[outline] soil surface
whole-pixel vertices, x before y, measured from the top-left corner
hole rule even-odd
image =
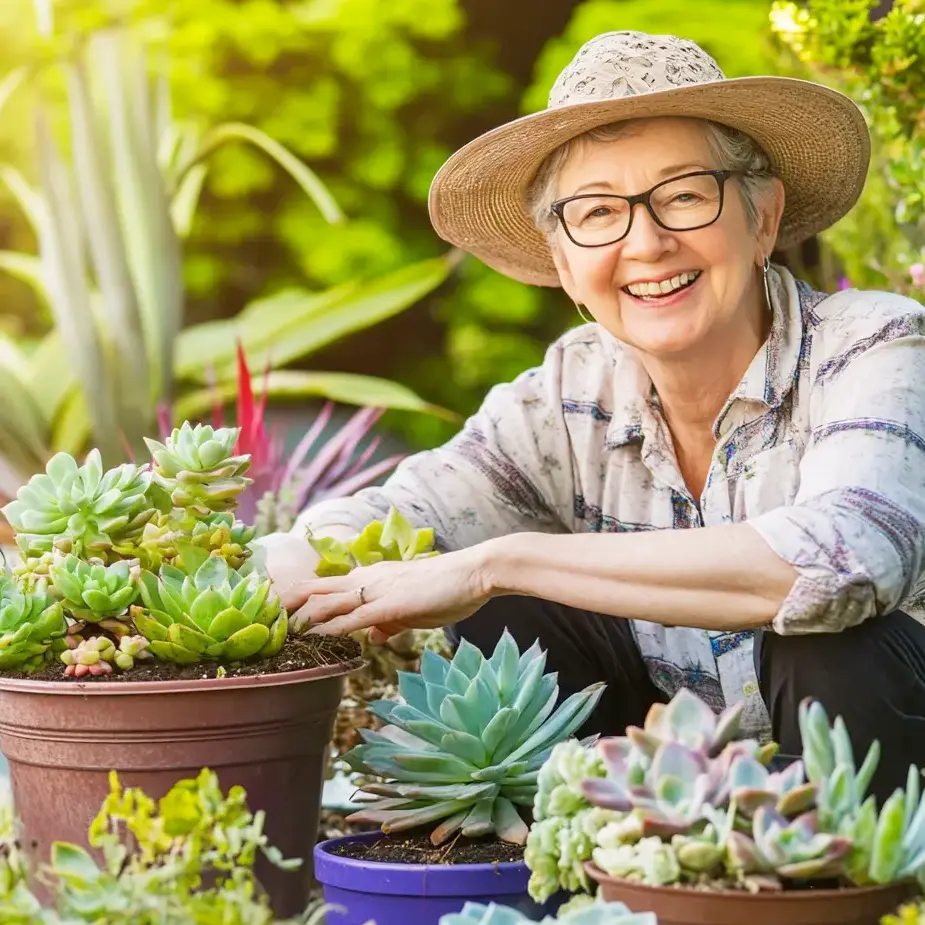
[[[524,852],[523,846],[514,845],[491,838],[474,839],[458,837],[443,845],[435,847],[430,840],[430,829],[380,837],[371,843],[349,843],[338,846],[334,853],[340,856],[372,861],[398,863],[438,865],[469,864],[489,864],[522,861]]]
[[[5,677],[47,681],[90,682],[114,683],[123,682],[209,679],[222,676],[221,668],[225,677],[239,677],[281,673],[324,666],[343,664],[361,658],[361,646],[352,638],[314,635],[289,638],[280,653],[272,657],[246,662],[224,664],[208,661],[192,665],[181,665],[153,660],[140,662],[128,671],[115,670],[110,675],[86,675],[81,678],[65,676],[63,664],[52,664],[32,673],[14,672],[4,673]]]

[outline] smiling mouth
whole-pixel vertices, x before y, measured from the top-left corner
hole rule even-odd
[[[631,284],[622,288],[622,290],[633,297],[647,301],[655,301],[675,294],[691,286],[700,276],[702,271],[683,272],[669,279],[658,282],[647,282]]]

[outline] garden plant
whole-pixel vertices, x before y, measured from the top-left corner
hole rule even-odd
[[[354,908],[360,918],[383,899],[371,896],[378,880],[389,879],[394,902],[378,925],[393,925],[408,916],[432,916],[457,909],[461,900],[491,900],[532,912],[538,909],[527,898],[523,849],[528,833],[528,814],[535,797],[540,770],[555,745],[569,738],[590,717],[604,689],[596,683],[560,702],[556,675],[544,674],[546,654],[537,643],[522,653],[506,631],[489,658],[464,640],[450,659],[425,648],[419,673],[399,673],[399,700],[371,703],[368,709],[385,723],[378,731],[360,730],[364,741],[343,758],[358,776],[362,807],[346,821],[378,825],[380,831],[324,843],[316,848],[316,867],[328,901]],[[431,531],[416,531],[390,520],[370,527],[347,547],[350,554],[362,561],[378,561],[383,549],[394,547],[406,557],[430,554]],[[324,555],[319,572],[349,567],[342,544],[316,543]]]
[[[823,903],[843,903],[849,921],[872,922],[925,884],[925,802],[921,794],[921,769],[910,767],[905,789],[897,789],[881,807],[867,791],[879,761],[879,745],[874,743],[858,768],[848,732],[840,717],[832,724],[819,702],[804,701],[799,717],[804,749],[802,758],[777,771],[768,768],[777,746],[737,738],[742,705],[732,707],[718,717],[692,693],[683,689],[668,705],[653,706],[643,727],[628,727],[625,736],[602,739],[591,750],[570,742],[558,746],[541,772],[526,859],[532,871],[530,893],[540,899],[563,887],[571,891],[591,890],[597,882],[605,899],[621,899],[633,908],[655,909],[661,922],[691,922],[734,901],[744,920],[782,920],[785,908],[790,921],[815,922]]]
[[[306,875],[266,869],[276,909],[291,915],[303,907],[310,879],[310,854],[318,818],[321,778],[345,675],[362,664],[358,645],[352,639],[328,639],[296,633],[262,569],[253,526],[235,518],[236,503],[249,484],[250,456],[238,452],[239,429],[185,423],[161,441],[147,439],[152,463],[104,469],[99,451],[91,451],[82,465],[66,453],[55,455],[3,511],[14,528],[21,562],[0,578],[0,743],[11,767],[14,796],[36,868],[55,840],[79,841],[113,769],[125,775],[128,782],[160,794],[191,769],[213,766],[224,784],[246,786],[257,809],[267,812],[271,837],[290,855],[309,858]],[[74,795],[65,825],[43,794],[55,785]],[[96,707],[75,708],[87,695]]]

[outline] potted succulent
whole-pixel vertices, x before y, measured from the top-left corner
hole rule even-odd
[[[609,902],[590,902],[581,904],[567,911],[563,908],[555,919],[550,917],[543,919],[541,925],[551,925],[554,921],[565,925],[657,925],[656,917],[651,913],[631,912],[623,903]],[[527,925],[531,920],[515,910],[493,904],[485,905],[468,902],[461,912],[448,914],[440,918],[440,925]]]
[[[420,672],[399,674],[400,701],[379,700],[368,708],[386,723],[379,731],[362,730],[363,743],[345,754],[345,761],[359,775],[364,806],[347,820],[378,825],[380,830],[321,843],[315,850],[315,876],[324,886],[326,901],[349,910],[343,917],[331,916],[332,925],[355,925],[373,917],[379,925],[436,921],[440,914],[459,911],[467,900],[496,901],[534,916],[552,910],[557,901],[543,909],[526,895],[528,872],[522,858],[529,827],[521,812],[533,805],[539,771],[554,745],[569,738],[593,712],[604,686],[596,683],[564,700],[557,708],[558,688],[555,674],[544,674],[546,653],[536,644],[521,655],[512,637],[506,632],[489,658],[464,640],[450,660],[427,648],[423,653]]]
[[[209,766],[224,784],[246,787],[255,808],[267,814],[269,837],[286,855],[310,860],[298,874],[263,864],[259,871],[278,915],[302,912],[311,882],[310,850],[315,840],[324,765],[345,675],[363,664],[355,641],[294,634],[251,545],[254,529],[234,519],[235,501],[248,485],[249,456],[236,454],[237,429],[184,424],[162,441],[147,441],[154,461],[147,465],[124,464],[105,472],[99,452],[92,451],[81,466],[68,454],[56,454],[3,511],[15,531],[22,562],[0,580],[0,748],[9,762],[14,803],[24,828],[24,845],[33,870],[48,858],[53,840],[80,843],[108,787],[108,772],[116,769],[130,785],[160,797],[178,780]]]
[[[832,725],[820,703],[801,703],[799,720],[804,748],[802,759],[777,772],[767,768],[776,746],[737,739],[741,704],[717,716],[691,692],[681,691],[670,704],[653,707],[642,728],[628,727],[625,736],[600,740],[591,756],[561,745],[539,777],[535,827],[528,841],[527,861],[533,872],[531,892],[540,897],[562,883],[574,890],[596,883],[604,899],[624,901],[631,909],[655,911],[662,925],[764,923],[870,925],[918,891],[925,876],[925,811],[919,769],[911,766],[905,790],[899,789],[881,806],[866,792],[879,760],[879,746],[875,742],[858,769],[849,736],[841,717]]]

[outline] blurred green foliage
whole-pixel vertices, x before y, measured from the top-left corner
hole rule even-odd
[[[839,89],[854,98],[864,113],[872,133],[872,159],[867,184],[857,207],[822,237],[852,284],[862,288],[887,288],[925,301],[925,292],[918,267],[925,258],[925,0],[896,0],[888,14],[876,20],[870,15],[878,0],[810,0],[803,4],[776,2],[771,12],[773,30],[785,55],[781,68]]]

